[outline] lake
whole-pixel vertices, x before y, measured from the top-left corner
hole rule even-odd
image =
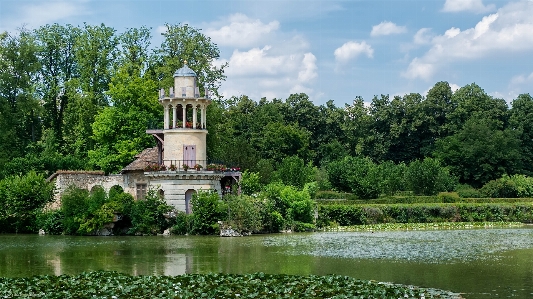
[[[235,238],[184,236],[117,237],[40,236],[36,235],[0,235],[0,276],[16,277],[47,274],[51,275],[74,274],[94,270],[112,270],[135,275],[178,275],[186,273],[249,273],[254,272],[296,274],[340,274],[362,279],[382,281],[443,289],[463,293],[465,298],[533,298],[533,227],[526,226],[521,228],[363,232],[328,232],[262,235]]]

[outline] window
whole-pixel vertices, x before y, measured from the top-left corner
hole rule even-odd
[[[137,184],[136,187],[136,196],[137,200],[140,200],[145,199],[147,190],[147,184]]]

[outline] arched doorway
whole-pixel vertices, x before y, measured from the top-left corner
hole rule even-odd
[[[192,207],[191,203],[193,195],[197,192],[196,191],[192,189],[190,189],[185,192],[185,210],[186,214],[191,214],[192,212]]]

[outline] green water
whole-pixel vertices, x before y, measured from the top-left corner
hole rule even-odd
[[[0,235],[0,276],[15,277],[45,274],[75,274],[92,270],[113,270],[135,275],[177,275],[185,273],[206,273],[210,272],[239,273],[257,272],[295,274],[341,274],[363,279],[369,279],[443,289],[464,293],[464,298],[533,298],[533,229],[529,227],[509,229],[445,230],[429,231],[357,232],[262,235],[240,238],[163,236],[151,237],[93,237],[14,235]]]

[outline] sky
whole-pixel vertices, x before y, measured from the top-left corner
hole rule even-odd
[[[220,58],[215,64],[230,63],[225,73],[228,77],[219,90],[224,97],[246,95],[257,101],[262,97],[284,99],[293,93],[306,93],[316,105],[321,105],[332,99],[337,106],[350,105],[357,95],[369,103],[375,95],[402,96],[409,93],[424,94],[439,81],[447,81],[454,90],[474,82],[494,97],[506,99],[510,104],[520,93],[533,94],[533,0],[502,1],[478,0],[360,0],[241,0],[192,0],[0,0],[0,30],[16,33],[18,28],[34,29],[46,24],[98,25],[102,23],[121,33],[128,28],[151,27],[154,47],[161,45],[164,24],[187,24],[198,29],[220,47]]]

